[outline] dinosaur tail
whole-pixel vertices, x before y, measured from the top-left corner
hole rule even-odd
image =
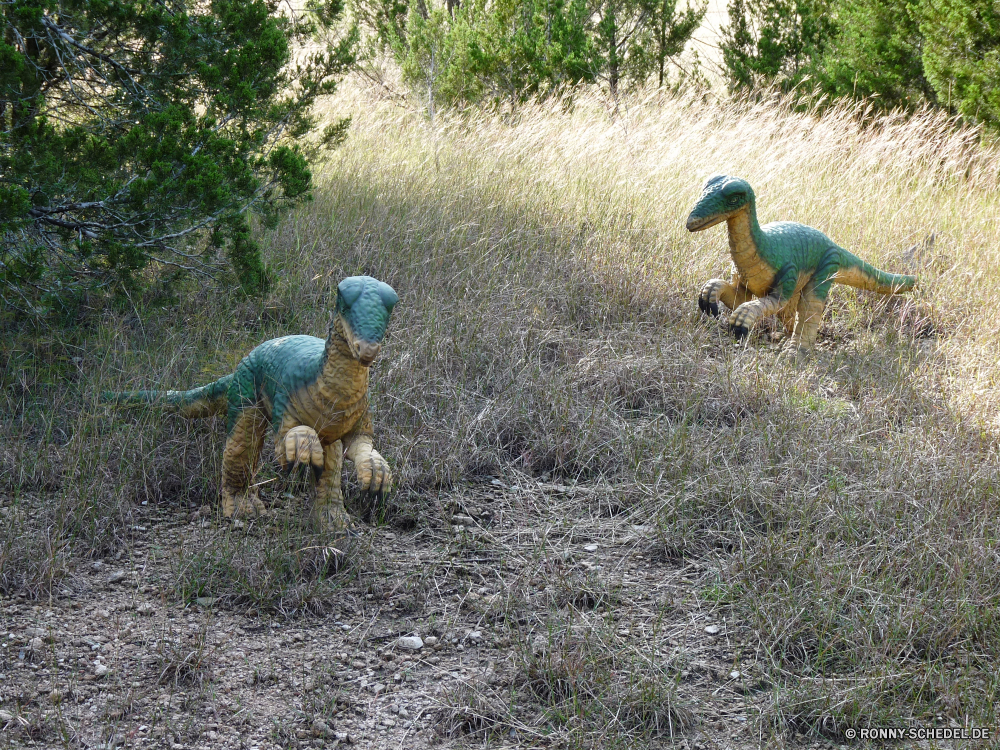
[[[895,294],[909,291],[913,289],[917,282],[917,278],[911,275],[895,274],[884,272],[845,250],[841,249],[842,257],[842,264],[833,281],[869,291],[873,291],[882,294]]]
[[[212,383],[187,391],[163,390],[143,390],[120,392],[106,392],[101,395],[101,402],[121,405],[148,404],[164,408],[190,418],[202,418],[225,413],[228,405],[227,392],[234,375],[230,374]]]

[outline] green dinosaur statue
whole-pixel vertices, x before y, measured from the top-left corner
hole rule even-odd
[[[120,404],[152,404],[169,408],[187,417],[196,418],[227,414],[228,435],[224,451],[222,473],[222,510],[224,517],[255,516],[266,510],[251,484],[269,425],[277,458],[287,471],[298,465],[312,466],[317,482],[314,512],[320,528],[326,532],[343,532],[352,526],[344,506],[341,485],[342,462],[345,457],[353,462],[361,490],[380,496],[390,490],[392,478],[388,464],[373,447],[373,430],[367,395],[370,366],[378,355],[392,309],[399,300],[391,286],[366,275],[341,280],[337,290],[336,311],[326,339],[303,335],[286,336],[265,342],[253,349],[237,366],[235,372],[205,386],[186,391],[145,390],[102,394],[103,401]]]
[[[914,276],[885,273],[837,245],[819,230],[794,222],[775,222],[760,226],[757,219],[754,191],[744,179],[716,174],[707,181],[702,194],[687,220],[688,231],[702,231],[723,221],[727,223],[734,270],[732,280],[710,279],[699,294],[699,307],[704,313],[719,316],[719,300],[732,311],[729,318],[730,329],[737,338],[744,338],[761,317],[780,313],[790,335],[786,351],[793,354],[806,353],[813,348],[831,284],[837,282],[883,294],[894,294],[911,290],[917,284]]]

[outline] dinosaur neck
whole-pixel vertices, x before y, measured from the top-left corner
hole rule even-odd
[[[331,325],[327,337],[320,379],[325,383],[336,388],[340,397],[348,401],[364,398],[367,393],[369,369],[361,364],[354,356],[348,343],[341,319],[338,315]]]
[[[764,248],[764,236],[757,219],[755,206],[752,202],[747,208],[732,216],[727,219],[729,241],[732,257],[737,267],[742,269],[756,264],[761,260],[760,255]]]

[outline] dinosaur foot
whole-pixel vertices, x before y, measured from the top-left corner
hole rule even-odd
[[[778,354],[779,358],[793,364],[802,362],[810,356],[812,352],[811,348],[804,347],[790,342],[784,346]]]
[[[256,518],[265,515],[267,511],[265,505],[256,495],[238,496],[230,492],[224,491],[222,501],[222,513],[225,518],[238,519]]]
[[[357,526],[347,512],[342,503],[333,503],[314,508],[314,515],[318,528],[324,534],[336,538],[345,538],[357,535]]]

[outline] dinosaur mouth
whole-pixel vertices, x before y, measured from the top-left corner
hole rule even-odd
[[[341,328],[343,335],[352,356],[362,365],[367,368],[373,364],[380,351],[380,343],[366,341],[357,336],[349,323],[346,319],[340,318]]]
[[[373,344],[366,342],[358,342],[357,359],[363,366],[368,367],[372,364],[379,354],[380,348],[380,344]]]
[[[726,215],[719,216],[697,217],[691,215],[686,222],[686,229],[691,232],[702,231],[726,220]]]

